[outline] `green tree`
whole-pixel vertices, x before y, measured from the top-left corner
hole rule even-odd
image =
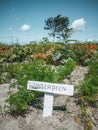
[[[49,35],[53,37],[53,43],[55,38],[55,37],[60,38],[62,38],[64,42],[65,43],[71,34],[72,34],[73,30],[72,28],[69,28],[69,18],[64,16],[63,18],[61,15],[58,15],[54,17],[50,17],[46,20],[45,21],[45,25],[44,29],[49,30],[50,30],[50,31]]]

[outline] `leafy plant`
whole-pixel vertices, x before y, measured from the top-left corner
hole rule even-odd
[[[96,51],[97,49],[97,45],[89,44],[77,44],[79,45],[76,44],[74,45],[73,46],[73,50],[71,47],[70,52],[70,57],[74,59],[76,61],[77,61],[78,64],[84,66],[90,65],[89,64],[90,60],[92,60],[95,56]]]
[[[64,66],[59,66],[57,70],[58,75],[57,73],[57,75],[59,80],[61,80],[68,76],[73,70],[74,66],[75,68],[76,62],[72,60],[73,61],[70,60],[66,62],[65,61]]]
[[[93,105],[96,106],[97,104],[97,99],[96,98],[98,94],[98,60],[94,61],[91,61],[90,65],[89,66],[89,72],[85,79],[83,83],[80,87],[81,88],[80,91],[81,93],[84,97],[85,100],[87,100],[85,101],[89,103],[89,105]]]
[[[10,96],[6,101],[10,104],[9,109],[10,107],[11,112],[16,112],[17,114],[21,114],[20,113],[25,111],[27,109],[28,105],[28,103],[29,105],[32,100],[33,102],[33,99],[36,99],[34,98],[38,96],[38,91],[36,95],[36,92],[30,91],[25,88],[20,88],[18,92],[11,95]]]

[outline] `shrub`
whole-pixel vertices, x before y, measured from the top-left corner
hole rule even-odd
[[[91,105],[92,105],[96,106],[97,104],[98,89],[98,60],[94,61],[91,61],[90,65],[89,66],[89,72],[85,79],[83,83],[80,87],[81,88],[80,91],[84,98],[86,102],[87,102]]]
[[[6,101],[10,104],[10,107],[9,107],[11,111],[12,112],[16,112],[17,114],[21,114],[20,113],[25,111],[27,109],[28,105],[28,103],[29,105],[31,101],[32,103],[33,99],[34,99],[39,95],[41,94],[37,92],[37,93],[33,91],[30,91],[25,88],[20,88],[18,92],[11,95],[10,96]]]
[[[60,65],[57,70],[58,75],[57,73],[58,79],[59,80],[61,80],[68,76],[73,70],[74,66],[75,68],[76,62],[72,60],[68,60],[68,61],[64,63],[64,66]]]
[[[71,46],[69,53],[70,57],[74,59],[76,61],[78,61],[76,62],[80,65],[86,66],[89,65],[90,60],[92,60],[95,56],[97,49],[97,45],[90,44],[86,43],[88,44],[77,44],[73,45],[73,49]]]

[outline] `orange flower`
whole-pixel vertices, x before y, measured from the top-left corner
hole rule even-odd
[[[41,58],[45,58],[44,54],[38,53],[39,54],[35,54],[34,59]]]
[[[91,45],[90,48],[91,50],[95,50],[96,49],[96,45]]]
[[[0,50],[0,53],[4,52],[2,51],[4,50]]]
[[[0,53],[9,52],[11,51],[8,50],[0,50]]]
[[[39,53],[34,56],[38,57],[42,57],[42,55],[43,54]]]

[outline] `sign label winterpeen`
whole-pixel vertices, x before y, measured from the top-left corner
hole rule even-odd
[[[74,86],[72,85],[58,84],[45,82],[33,81],[28,81],[27,88],[27,89],[32,90],[45,92],[57,94],[69,95],[72,96],[74,91]]]
[[[74,85],[57,84],[53,83],[44,82],[34,81],[28,81],[27,85],[27,89],[30,90],[45,92],[44,97],[44,102],[43,113],[43,117],[45,117],[52,116],[53,104],[53,94],[60,94],[72,96],[74,92]]]

